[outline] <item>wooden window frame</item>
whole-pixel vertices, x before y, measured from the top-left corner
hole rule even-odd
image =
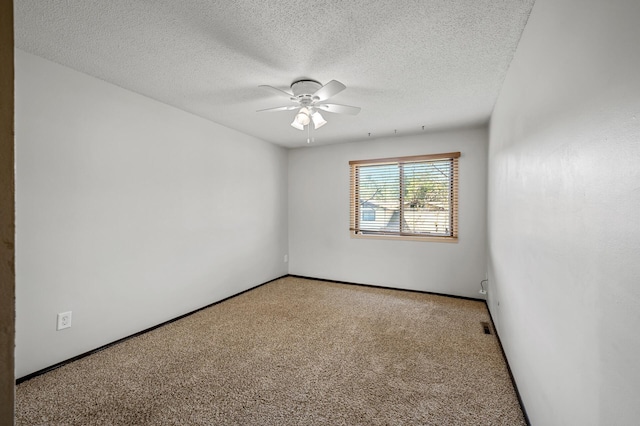
[[[458,189],[459,171],[458,161],[461,152],[451,152],[449,153],[435,154],[411,156],[349,161],[350,169],[350,233],[353,238],[396,240],[451,242],[458,242]],[[404,191],[405,179],[403,179],[403,166],[408,163],[415,163],[441,160],[451,160],[450,201],[450,228],[449,235],[422,234],[403,232],[402,227],[405,212]],[[399,170],[399,231],[382,231],[378,232],[364,229],[360,229],[361,213],[360,203],[357,201],[359,185],[358,180],[359,173],[357,169],[361,166],[386,165],[393,165],[398,164]]]

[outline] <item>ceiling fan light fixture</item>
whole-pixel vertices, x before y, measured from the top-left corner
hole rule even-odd
[[[309,110],[305,107],[302,107],[296,115],[294,121],[303,126],[308,125],[310,122],[310,114]]]
[[[304,130],[304,126],[299,123],[298,122],[296,118],[294,118],[293,123],[292,121],[291,126],[299,130]]]
[[[327,124],[327,122],[320,113],[316,111],[316,112],[313,113],[311,117],[313,121],[314,125],[314,129],[317,129],[321,127],[326,124]]]

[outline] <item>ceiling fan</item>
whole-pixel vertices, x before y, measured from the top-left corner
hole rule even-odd
[[[288,99],[294,103],[293,105],[283,106],[259,110],[258,112],[272,111],[270,112],[283,111],[298,110],[291,125],[293,127],[297,129],[302,130],[312,122],[315,130],[328,123],[321,114],[319,110],[334,113],[355,115],[359,113],[361,108],[352,106],[329,103],[324,102],[347,88],[345,85],[335,80],[331,81],[324,86],[316,80],[305,80],[294,81],[290,86],[292,94],[274,87],[267,85],[260,86]]]

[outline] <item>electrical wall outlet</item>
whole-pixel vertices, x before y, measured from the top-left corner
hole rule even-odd
[[[287,263],[288,261],[288,254],[285,254],[284,257],[284,263]]]
[[[58,313],[57,316],[57,330],[61,330],[63,329],[70,328],[71,326],[72,317],[72,313],[73,312],[69,311],[68,312]]]

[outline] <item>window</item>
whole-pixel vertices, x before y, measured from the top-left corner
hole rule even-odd
[[[460,152],[441,154],[358,161],[350,161],[351,174],[350,231],[355,237],[379,237],[457,241],[457,208],[458,160]]]

